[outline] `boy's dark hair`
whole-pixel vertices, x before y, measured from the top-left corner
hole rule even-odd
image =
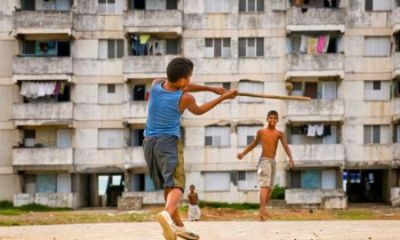
[[[168,81],[172,82],[172,83],[176,82],[180,79],[191,75],[193,71],[194,65],[192,61],[186,58],[181,57],[177,57],[177,58],[172,59],[169,63],[166,70]]]
[[[267,117],[267,118],[271,116],[276,116],[278,119],[279,116],[277,111],[273,110],[272,110],[268,112]]]

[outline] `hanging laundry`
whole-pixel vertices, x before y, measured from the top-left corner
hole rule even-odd
[[[326,37],[324,36],[320,36],[318,39],[317,48],[317,52],[318,54],[322,54],[324,52],[326,41]]]
[[[314,137],[316,136],[316,132],[317,128],[316,125],[310,124],[308,126],[307,136],[310,137]]]
[[[317,48],[318,38],[310,37],[308,39],[308,54],[317,54]]]
[[[300,51],[301,53],[305,53],[307,52],[308,38],[307,36],[303,35],[301,35]]]
[[[147,44],[150,38],[150,35],[146,34],[142,35],[139,35],[140,43],[141,44]]]
[[[57,95],[60,93],[61,83],[59,82],[57,82],[55,87],[54,89],[54,93],[52,94]]]
[[[318,137],[322,137],[324,132],[324,125],[322,124],[317,124],[316,126],[315,124],[316,130],[316,134]]]

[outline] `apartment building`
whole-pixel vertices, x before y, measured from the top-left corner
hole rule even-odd
[[[116,206],[118,196],[142,196],[145,204],[162,203],[163,193],[155,190],[148,175],[141,146],[146,118],[147,102],[152,80],[165,76],[166,65],[173,57],[184,56],[195,62],[193,82],[255,93],[306,96],[313,98],[310,102],[289,102],[241,97],[221,104],[205,115],[195,116],[187,112],[182,116],[182,127],[187,185],[195,184],[202,200],[232,202],[259,202],[255,169],[261,149],[257,148],[242,161],[236,160],[236,154],[252,141],[258,129],[264,127],[268,110],[277,110],[280,115],[279,129],[286,133],[296,164],[295,169],[288,169],[283,148],[279,148],[276,184],[286,187],[285,199],[288,204],[342,209],[352,202],[372,202],[400,205],[400,8],[399,1],[387,0],[147,0],[4,0],[0,6],[0,108],[0,200],[13,200],[16,206],[34,202],[47,205],[76,208],[83,207]],[[210,93],[195,93],[198,102],[204,102],[216,96]],[[287,81],[294,85],[292,92],[285,89]]]

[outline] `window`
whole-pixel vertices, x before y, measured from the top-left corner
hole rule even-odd
[[[239,11],[242,12],[263,12],[264,10],[264,0],[239,0]]]
[[[264,56],[264,38],[239,38],[239,57],[259,57]]]
[[[313,189],[332,190],[337,188],[336,175],[336,170],[329,170],[309,169],[311,170],[293,171],[290,173],[291,179],[291,188]]]
[[[131,146],[135,146],[134,147],[138,146],[142,146],[144,138],[144,129],[132,129],[131,132]]]
[[[35,140],[36,134],[35,130],[24,130],[24,146],[27,147],[34,147],[35,145]]]
[[[219,147],[223,147],[230,146],[230,127],[206,127],[205,136],[205,144],[206,146]]]
[[[134,85],[133,88],[133,101],[144,101],[146,98],[146,89],[145,85]]]
[[[388,11],[392,9],[392,1],[390,0],[366,0],[365,3],[365,10],[368,11]]]
[[[129,9],[141,10],[145,10],[146,6],[146,1],[144,0],[128,0]]]
[[[391,42],[390,37],[386,37],[382,36],[383,37],[365,37],[364,48],[364,55],[366,56],[377,57],[381,57],[390,56],[391,54]]]
[[[205,83],[206,86],[213,87],[223,87],[225,89],[231,89],[231,84],[229,82],[225,82],[223,83]],[[210,92],[206,91],[208,92],[204,92],[204,102],[207,102],[212,100],[219,96],[214,93]],[[224,101],[220,104],[225,104],[229,103],[229,101]]]
[[[390,99],[390,81],[365,81],[364,86],[364,100],[371,101],[389,101]]]
[[[257,134],[258,130],[262,128],[262,126],[239,126],[238,129],[238,146],[243,147],[248,145],[253,141]]]
[[[226,58],[231,56],[231,51],[230,46],[231,48],[230,38],[216,38],[214,39],[210,38],[206,38],[205,41],[205,57],[221,57]]]
[[[223,191],[228,192],[230,191],[231,179],[231,174],[228,172],[205,172],[204,175],[205,184],[204,189],[206,191]]]
[[[390,125],[364,125],[364,144],[387,144],[391,143]]]
[[[71,131],[68,129],[58,129],[57,132],[57,148],[70,148],[71,146]]]
[[[99,40],[99,58],[101,59],[105,59],[122,58],[124,54],[123,52],[124,44],[123,40]]]
[[[178,0],[167,0],[166,7],[166,9],[170,10],[177,9],[178,7]]]
[[[98,134],[98,147],[101,148],[123,148],[124,146],[124,130],[122,129],[99,129]]]
[[[117,5],[115,2],[119,0],[98,0],[98,12],[101,13],[113,13],[122,12],[120,4]]]
[[[108,84],[107,87],[107,93],[115,93],[115,84]]]
[[[322,32],[320,33],[310,34],[304,35],[306,34],[292,34],[288,39],[288,52],[291,53],[316,54],[325,54],[338,53],[343,52],[343,40],[342,36],[328,32]]]
[[[36,193],[53,193],[57,192],[57,175],[55,174],[39,174],[37,175],[36,176]]]
[[[130,187],[130,191],[137,192],[151,192],[155,191],[154,183],[153,182],[148,174],[132,174],[130,179],[131,181]]]
[[[98,102],[101,104],[121,104],[123,101],[123,85],[121,84],[101,84],[99,85],[98,96]]]
[[[35,1],[31,0],[22,0],[21,3],[22,10],[35,10]]]
[[[338,134],[339,136],[339,126],[331,124],[315,124],[311,123],[309,124],[290,126],[289,140],[290,144],[297,144],[301,145],[312,144],[335,144],[339,143]],[[317,129],[322,126],[322,134],[318,134]],[[314,130],[310,129],[314,127]]]
[[[239,92],[246,92],[259,94],[263,94],[264,92],[264,84],[263,82],[259,82],[243,80],[239,82],[238,89]],[[239,102],[242,103],[263,103],[264,101],[265,100],[258,98],[244,97],[240,96],[242,97],[239,97]]]
[[[322,81],[318,82],[292,82],[293,86],[293,90],[290,93],[290,95],[295,96],[307,96],[312,98],[313,99],[321,99],[327,101],[334,101],[337,97],[337,82],[335,81]]]
[[[256,172],[254,171],[239,171],[238,174],[238,190],[241,191],[247,191],[258,190],[257,187]]]
[[[208,13],[226,13],[230,12],[230,1],[222,0],[205,0],[205,12]]]
[[[44,56],[48,56],[69,57],[70,55],[70,42],[68,41],[63,41],[45,40],[35,41],[31,40],[29,41],[23,41],[22,46],[22,55]]]

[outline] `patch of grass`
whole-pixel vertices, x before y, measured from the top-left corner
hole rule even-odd
[[[10,216],[19,215],[30,212],[40,212],[67,211],[72,209],[64,208],[54,208],[38,204],[30,204],[24,205],[20,207],[13,207],[12,203],[4,201],[0,203],[0,215],[5,215]]]
[[[243,203],[239,204],[235,203],[217,202],[210,202],[200,201],[200,205],[199,203],[200,208],[208,207],[211,208],[228,208],[238,210],[254,210],[259,208],[259,204],[247,203]]]
[[[371,211],[363,210],[353,210],[350,209],[346,210],[339,210],[334,212],[334,215],[338,217],[339,219],[344,220],[366,220],[373,219],[375,218],[375,214]]]

